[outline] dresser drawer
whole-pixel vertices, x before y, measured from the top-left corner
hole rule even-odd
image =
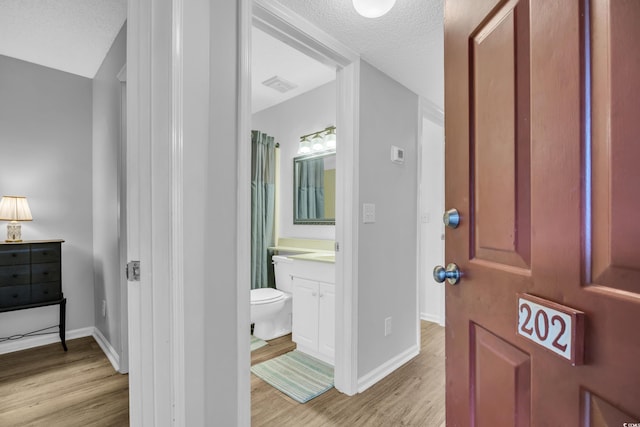
[[[61,288],[59,283],[36,283],[31,286],[31,303],[38,303],[50,301],[55,301],[61,299]]]
[[[0,308],[10,307],[23,305],[31,303],[31,287],[27,285],[25,286],[12,286],[0,287]]]
[[[30,258],[29,247],[25,245],[4,245],[0,250],[0,266],[8,265],[25,264],[30,264]]]
[[[27,265],[5,266],[0,266],[0,286],[6,286],[28,284],[30,283],[30,267],[27,263]]]
[[[59,262],[61,257],[60,243],[39,243],[37,244],[31,244],[31,263],[35,264],[40,263],[48,263]]]
[[[31,269],[31,279],[32,283],[60,281],[61,276],[60,267],[60,263],[43,263],[41,264],[32,264]]]

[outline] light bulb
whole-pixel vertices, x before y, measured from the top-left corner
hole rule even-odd
[[[315,134],[311,141],[313,151],[321,151],[325,149],[323,142],[323,138],[321,137],[319,133]]]
[[[324,143],[327,149],[332,149],[336,148],[336,136],[333,128],[329,128],[327,131],[326,135],[324,137]]]
[[[299,146],[299,153],[304,154],[311,152],[311,145],[307,137],[304,137],[300,143]]]
[[[396,0],[353,0],[354,7],[359,14],[365,17],[370,18],[377,18],[387,13],[395,4]]]

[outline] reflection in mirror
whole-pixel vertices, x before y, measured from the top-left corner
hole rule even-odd
[[[335,224],[335,190],[336,164],[335,151],[294,157],[294,224]]]

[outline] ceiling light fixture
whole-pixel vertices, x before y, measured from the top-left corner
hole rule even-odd
[[[359,14],[365,17],[370,18],[377,18],[382,16],[388,12],[395,4],[396,0],[353,0],[354,7]]]

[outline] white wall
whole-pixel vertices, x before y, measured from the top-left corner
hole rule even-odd
[[[437,265],[444,265],[444,225],[442,221],[442,215],[445,209],[444,204],[444,131],[443,126],[425,118],[422,122],[420,203],[420,254],[419,258],[420,308],[420,317],[425,320],[434,322],[444,325],[444,289],[446,284],[438,284],[433,279],[432,270]]]
[[[0,166],[0,193],[27,196],[34,220],[22,224],[23,240],[64,238],[62,246],[62,288],[67,301],[67,331],[94,326],[94,314],[92,215],[92,82],[88,79],[0,55]],[[18,334],[58,324],[58,305],[0,314],[0,336]],[[6,222],[1,222],[0,230],[3,241],[6,234]]]
[[[203,345],[203,370],[190,368],[191,382],[187,402],[193,399],[198,406],[187,407],[188,418],[186,425],[248,426],[250,422],[250,360],[249,343],[244,334],[249,332],[250,278],[250,255],[243,250],[250,245],[250,136],[248,123],[243,123],[241,129],[246,135],[238,135],[238,115],[241,96],[249,94],[239,93],[239,22],[243,22],[242,33],[249,35],[250,18],[247,14],[239,18],[239,14],[246,13],[249,2],[244,0],[218,0],[211,2],[200,0],[202,4],[211,8],[208,17],[199,18],[197,7],[190,5],[191,15],[186,17],[191,30],[185,32],[185,46],[191,46],[191,61],[188,68],[197,78],[188,86],[192,110],[185,112],[185,120],[202,103],[209,107],[208,114],[195,119],[201,127],[193,127],[203,138],[201,147],[209,150],[201,169],[206,172],[203,184],[197,170],[188,171],[194,182],[200,182],[206,190],[206,209],[200,223],[192,223],[191,235],[200,232],[202,245],[185,249],[185,261],[192,255],[202,254],[193,261],[203,282],[187,297],[202,304],[204,317],[189,313],[192,322],[186,325],[188,335],[192,325],[204,329]],[[185,206],[188,209],[202,205],[201,193],[196,188],[186,187]],[[191,347],[197,344],[198,336],[185,342],[188,367],[191,360]],[[208,26],[210,43],[201,49],[203,30]],[[202,68],[202,56],[210,58],[208,74]],[[197,149],[185,154],[185,160],[195,159],[199,154]],[[204,419],[191,414],[191,409],[204,409]],[[238,156],[249,162],[245,168],[238,168]],[[203,97],[201,81],[208,89],[209,98]],[[197,401],[200,383],[204,392]],[[248,144],[240,148],[237,143],[242,140]],[[185,262],[185,271],[194,270],[189,265]],[[190,82],[190,75],[185,73],[185,82]],[[203,26],[191,27],[195,21]],[[238,236],[245,236],[241,245]],[[185,184],[192,182],[185,177]],[[186,276],[186,284],[192,279]]]
[[[124,273],[124,268],[121,264],[119,247],[120,243],[120,211],[121,207],[119,189],[121,171],[119,167],[121,127],[121,82],[116,77],[126,62],[126,23],[120,31],[93,80],[93,210],[94,214],[93,233],[95,313],[95,325],[109,342],[119,356],[123,348],[123,339],[121,331],[122,310],[128,307],[121,307],[121,283]],[[102,300],[106,301],[106,317],[102,315]]]
[[[297,152],[301,135],[305,135],[336,124],[336,83],[333,81],[282,103],[254,114],[252,118],[252,129],[261,131],[275,137],[275,141],[280,143],[279,220],[279,237],[294,238],[326,239],[335,240],[335,225],[311,225],[293,224],[293,158],[297,156]],[[337,133],[337,145],[340,137],[338,128]]]
[[[384,364],[408,351],[417,350],[418,330],[416,261],[417,233],[417,176],[418,96],[370,65],[363,61],[361,65],[360,110],[359,179],[360,222],[358,232],[359,257],[358,262],[358,377],[362,378],[378,369]],[[362,224],[362,203],[375,203],[376,222],[372,224]],[[390,161],[390,148],[392,144],[405,149],[405,163],[401,166]],[[386,317],[392,317],[392,334],[384,337],[384,326]]]

